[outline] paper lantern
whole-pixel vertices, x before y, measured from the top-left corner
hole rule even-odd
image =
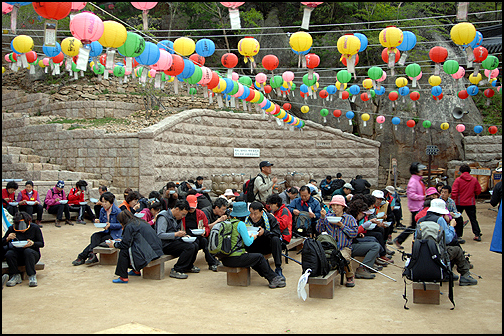
[[[93,70],[93,71],[96,75],[100,75],[104,73],[105,71],[105,66],[99,63],[97,64],[95,64],[92,70]]]
[[[234,68],[238,63],[238,57],[233,53],[225,53],[221,58],[221,62],[223,66],[229,69]]]
[[[449,123],[445,122],[443,123],[441,123],[440,128],[443,130],[447,130],[449,127]]]
[[[483,40],[483,36],[481,32],[477,31],[476,30],[475,38],[473,40],[469,45],[473,50],[477,47],[480,46]]]
[[[189,58],[195,65],[199,65],[200,66],[204,65],[205,61],[205,58],[196,53],[193,53]]]
[[[444,62],[443,67],[444,72],[451,75],[456,73],[457,72],[459,68],[459,64],[457,61],[453,60],[448,60]]]
[[[406,86],[399,88],[399,90],[398,91],[401,96],[405,96],[409,94],[410,92],[409,88]]]
[[[388,26],[379,33],[379,40],[382,46],[388,48],[389,52],[394,52],[395,48],[401,44],[403,39],[403,34],[402,30],[394,26]]]
[[[293,72],[291,71],[285,71],[282,75],[283,80],[287,82],[291,82],[293,81],[295,76]]]
[[[408,84],[408,80],[404,77],[398,77],[395,82],[397,87],[401,88],[402,87],[406,86]]]
[[[125,73],[125,67],[116,65],[118,66],[116,66],[114,67],[113,72],[114,76],[119,77],[124,77]]]
[[[253,56],[257,55],[258,51],[259,53],[260,46],[259,42],[254,38],[250,36],[248,36],[241,39],[238,44],[238,51],[243,57],[244,55],[244,62],[246,63],[251,60],[251,65],[255,63],[254,60]]]
[[[391,121],[394,126],[394,129],[397,130],[397,125],[399,125],[401,120],[400,119],[399,117],[393,117]]]
[[[127,32],[127,36],[126,40],[122,45],[117,48],[118,52],[123,56],[128,57],[136,57],[141,55],[145,49],[146,43],[143,37],[136,33],[132,32]]]
[[[12,45],[18,53],[22,53],[20,54],[26,53],[32,50],[34,46],[34,42],[32,38],[30,36],[24,35],[17,35],[12,41]]]
[[[272,91],[272,87],[269,85],[264,85],[264,89],[263,87],[265,93],[268,94]]]
[[[337,118],[338,118],[342,115],[342,111],[340,110],[334,110],[333,112],[333,116]]]
[[[372,79],[368,78],[366,79],[362,82],[362,86],[366,89],[369,89],[373,87],[373,83]]]
[[[413,120],[408,120],[406,123],[406,124],[408,127],[413,128],[416,124],[417,123]]]
[[[24,55],[26,55],[26,60],[27,58],[28,63],[32,63],[36,61],[37,59],[37,54],[34,50],[28,52]],[[493,93],[493,90],[492,91]]]
[[[413,78],[418,76],[421,72],[421,67],[417,63],[413,63],[406,66],[405,71],[408,76]]]
[[[465,125],[461,124],[459,124],[456,126],[456,130],[461,133],[464,131],[465,131]]]
[[[443,93],[442,93],[437,96],[431,94],[431,97],[434,99],[432,100],[436,100],[437,101],[442,99],[443,97]]]
[[[282,85],[283,81],[282,77],[278,75],[277,76],[273,76],[270,80],[270,84],[272,88],[278,88]]]
[[[425,120],[424,122],[423,120],[422,126],[427,129],[431,127],[432,124],[431,123],[429,120]]]
[[[43,45],[42,52],[49,57],[53,57],[57,55],[61,52],[61,47],[59,43],[57,42],[55,42],[55,46],[49,46]]]
[[[489,70],[485,69],[484,72],[485,76],[489,78],[489,79],[493,79],[497,77],[499,74],[499,70],[497,69]]]
[[[397,91],[391,91],[388,96],[391,101],[394,101],[398,99],[399,95]]]
[[[166,75],[175,76],[179,75],[184,69],[184,59],[180,56],[176,54],[172,54],[172,62],[171,66],[167,69],[163,71]]]
[[[202,71],[200,66],[196,65],[195,64],[193,73],[187,78],[185,78],[185,82],[189,84],[197,84],[202,78]],[[227,90],[226,90],[222,92],[231,95],[237,92],[238,88],[238,83],[233,81],[231,81],[232,85],[227,86]],[[235,86],[236,83],[236,88]]]
[[[461,66],[460,65],[458,71],[454,74],[452,74],[452,77],[455,79],[460,79],[464,77],[465,73],[465,69]]]
[[[360,41],[360,47],[358,51],[359,52],[363,51],[367,48],[368,44],[368,40],[366,36],[364,34],[360,33],[354,33],[353,35],[359,39]],[[357,65],[357,62],[356,63]]]
[[[13,8],[13,5],[9,4],[5,2],[2,2],[2,14],[7,14],[11,12]]]
[[[89,56],[91,57],[95,57],[99,56],[102,52],[103,51],[103,47],[101,45],[98,41],[92,41],[88,46],[90,47],[90,51]]]
[[[343,91],[341,94],[341,98],[344,100],[349,98],[350,94],[348,91]]]
[[[479,91],[479,89],[476,85],[472,85],[470,86],[466,89],[468,94],[471,96],[475,96]]]
[[[321,90],[319,93],[319,97],[323,99],[327,98],[329,94],[328,93],[326,90]]]
[[[215,50],[215,44],[212,40],[205,38],[198,40],[195,44],[195,50],[197,54],[203,57],[208,57],[214,54]]]
[[[479,46],[473,49],[474,61],[475,62],[480,63],[484,61],[488,56],[488,51],[485,47],[481,46]]]
[[[132,6],[140,10],[149,10],[153,8],[157,5],[157,2],[131,2]]]
[[[469,81],[473,84],[477,85],[482,79],[482,75],[479,73],[478,72],[475,77],[475,74],[476,73],[474,73],[469,76]]]
[[[32,2],[33,7],[36,13],[42,17],[46,19],[53,20],[59,20],[64,18],[69,15],[71,10],[72,4],[71,2]]]
[[[367,113],[365,113],[361,115],[361,119],[363,120],[363,124],[364,128],[366,126],[366,122],[370,119],[370,115]]]
[[[87,2],[71,2],[71,11],[77,11],[81,10],[86,6]]]
[[[414,91],[410,93],[410,99],[414,101],[418,101],[420,97],[420,93],[418,91]]]
[[[99,17],[92,13],[88,12],[84,12],[76,15],[70,20],[70,31],[73,36],[78,39],[84,44],[89,44],[94,41],[98,41],[103,34],[104,30],[104,23]]]
[[[157,43],[158,48],[161,48],[167,50],[169,53],[174,54],[175,52],[173,49],[173,42],[168,40],[164,40]]]
[[[160,52],[161,48],[160,50],[154,43],[150,42],[145,42],[145,46],[144,50],[139,56],[135,57],[135,59],[139,64],[146,65],[151,65],[155,64],[159,59],[161,54]]]
[[[337,42],[337,46],[338,50],[342,55],[343,58],[343,56],[349,58],[353,55],[357,53],[359,51],[361,44],[359,38],[355,36],[352,34],[344,34],[346,35],[340,37]]]
[[[65,53],[61,52],[59,54],[51,58],[54,64],[59,63],[63,61],[64,59],[64,54]]]
[[[467,45],[473,41],[476,36],[476,30],[473,24],[466,22],[462,22],[453,26],[450,31],[450,36],[453,42],[458,45]]]
[[[185,37],[180,37],[175,40],[173,45],[174,51],[180,55],[184,56],[188,56],[194,53],[195,49],[195,42],[191,38]]]
[[[329,113],[328,109],[324,108],[320,110],[320,114],[323,118],[323,122],[325,123],[327,122],[326,117]]]
[[[341,70],[337,73],[336,77],[338,81],[338,82],[343,83],[347,83],[351,80],[352,76],[347,70]]]
[[[442,88],[439,86],[433,86],[431,89],[431,93],[432,95],[437,97],[438,96],[442,93]]]
[[[492,135],[497,133],[498,129],[496,126],[490,126],[488,130],[491,135],[492,133]]]
[[[292,49],[297,52],[302,52],[307,50],[311,48],[313,41],[313,40],[310,34],[306,32],[301,31],[295,33],[290,36],[289,40],[289,44]]]
[[[355,116],[354,112],[350,111],[348,111],[347,113],[346,111],[346,116],[350,121],[350,126],[351,124],[351,119]]]
[[[125,27],[121,24],[117,22],[113,21],[103,21],[104,28],[103,35],[97,40],[103,47],[110,48],[117,48],[123,45],[127,38],[127,32]]]
[[[301,111],[302,113],[306,113],[309,112],[309,107],[305,105],[301,107]]]
[[[370,98],[367,92],[365,92],[361,94],[361,99],[362,101],[366,101],[370,100]]]
[[[290,103],[284,103],[282,107],[283,107],[284,110],[289,111],[292,107]]]
[[[384,72],[380,67],[374,66],[368,69],[368,76],[373,80],[377,80],[381,78]]]
[[[447,49],[439,46],[438,46],[431,48],[429,52],[429,57],[433,62],[437,63],[441,63],[445,61],[448,55],[448,53]]]
[[[417,40],[416,35],[413,33],[409,31],[402,31],[403,35],[403,39],[401,43],[397,47],[397,49],[404,52],[404,51],[408,51],[414,48],[416,44]]]
[[[341,58],[341,62],[342,62],[344,66],[348,66],[348,59],[346,57],[342,57],[344,58]],[[355,54],[355,59],[354,66],[356,66],[359,62],[359,60],[360,58],[358,54]]]
[[[382,60],[386,63],[390,62],[389,61],[389,53],[387,48],[383,48],[381,56],[382,56]],[[396,50],[395,55],[394,63],[397,63],[400,59],[401,54],[400,51]]]
[[[462,90],[458,92],[458,96],[460,99],[464,99],[468,98],[469,94],[468,94],[467,90]]]
[[[265,55],[262,60],[262,64],[264,68],[271,71],[277,68],[279,64],[279,60],[278,60],[277,56],[269,54],[270,55]]]
[[[383,127],[383,125],[382,125],[385,121],[385,117],[383,116],[379,116],[376,118],[376,122],[380,125],[380,129],[384,128]]]
[[[61,49],[64,54],[71,57],[75,56],[79,54],[79,49],[81,48],[82,44],[77,38],[73,37],[66,37],[61,43]]]
[[[439,76],[431,75],[428,80],[429,84],[432,86],[439,86],[441,83],[441,77]]]
[[[481,66],[485,69],[489,70],[493,70],[497,68],[499,64],[499,60],[496,56],[490,55],[481,63]]]
[[[151,65],[150,64],[150,68],[158,71],[163,71],[168,69],[171,67],[173,59],[172,60],[172,55],[168,52],[166,50],[157,48],[157,46],[152,43],[152,47],[155,47],[159,52],[159,57],[157,62]]]
[[[478,134],[482,132],[483,131],[483,127],[479,125],[478,125],[474,127],[474,132]]]
[[[302,79],[303,83],[308,86],[311,87],[309,86],[315,85],[316,81],[317,83],[317,79],[314,75],[311,80],[307,77],[309,77],[309,74],[305,74]]]
[[[307,53],[309,54],[305,55],[306,60],[306,64],[307,68],[312,69],[316,68],[320,63],[320,60],[319,56],[313,53]]]

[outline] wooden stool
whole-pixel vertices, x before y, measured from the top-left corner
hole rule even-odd
[[[413,303],[422,304],[433,304],[440,305],[440,284],[438,283],[427,282],[423,283],[419,282],[412,282],[413,294]]]
[[[99,254],[99,264],[102,265],[115,265],[117,264],[118,256],[119,249],[115,248],[105,247],[97,247],[93,248],[93,253]]]
[[[157,259],[153,260],[146,266],[142,269],[142,274],[144,279],[149,279],[160,280],[164,279],[165,274],[165,270],[164,263],[169,260],[171,260],[177,258],[171,255],[163,255]]]
[[[332,299],[334,292],[335,278],[338,273],[338,270],[332,270],[324,277],[320,276],[316,277],[308,277],[309,291],[309,297],[314,298],[321,298]]]

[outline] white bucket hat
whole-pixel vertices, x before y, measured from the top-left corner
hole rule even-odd
[[[232,190],[233,189],[226,189],[224,195],[225,196],[235,196]]]
[[[379,190],[375,190],[372,192],[372,196],[374,196],[374,197],[383,199],[384,198],[384,194],[383,191]]]
[[[437,198],[439,199],[435,199],[431,200],[431,204],[427,211],[428,212],[435,212],[435,213],[444,215],[445,214],[449,214],[449,212],[446,208],[446,204],[444,200]]]

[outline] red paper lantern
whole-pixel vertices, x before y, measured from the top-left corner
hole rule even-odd
[[[194,53],[188,58],[196,65],[203,66],[205,62],[205,57],[201,56],[196,53]]]
[[[443,98],[443,94],[442,92],[439,96],[435,96],[431,95],[434,100],[441,100]]]
[[[71,2],[32,2],[33,7],[36,13],[41,16],[47,19],[58,20],[62,19],[69,15],[71,10],[72,4]]]
[[[484,91],[484,95],[488,98],[489,98],[493,97],[495,93],[492,89],[489,88]]]
[[[473,61],[479,63],[480,63],[484,61],[487,57],[488,55],[488,51],[485,47],[481,46],[477,46],[479,47],[474,48],[473,52],[475,60]]]
[[[99,58],[99,62],[104,66],[106,65],[106,54],[102,54]]]
[[[340,117],[342,113],[341,110],[334,110],[333,113],[334,117]]]
[[[166,75],[175,76],[176,76],[182,73],[184,69],[184,61],[182,57],[181,56],[176,54],[172,54],[172,62],[171,67],[163,71]]]
[[[283,109],[287,111],[289,111],[292,107],[290,103],[284,103],[283,105]]]
[[[496,134],[498,130],[499,129],[495,126],[490,126],[488,130],[490,134]]]
[[[389,55],[388,48],[384,48],[382,52],[382,60],[386,63],[388,63],[389,57]],[[397,52],[395,54],[395,63],[397,63],[399,61],[400,57],[400,52],[398,49]]]
[[[342,99],[344,99],[344,100],[348,99],[350,95],[348,91],[343,91],[342,94]]]
[[[306,64],[307,68],[313,69],[317,67],[320,63],[320,59],[319,56],[313,53],[307,53],[309,54],[305,55],[306,60]]]
[[[63,61],[64,60],[64,56],[63,52],[60,52],[59,54],[51,58],[54,64],[55,63],[59,63]]]
[[[235,67],[238,63],[238,57],[233,53],[225,53],[221,58],[221,62],[223,65],[225,67],[230,69]]]
[[[248,96],[248,97],[245,98],[245,101],[249,102],[253,99],[255,98],[255,94],[256,90],[250,90],[250,92]]]
[[[354,63],[355,67],[358,63],[359,61],[359,55],[357,54],[355,54],[356,58],[355,56],[355,65]],[[343,62],[344,66],[347,66],[347,58],[345,57],[342,58],[342,64]]]
[[[411,128],[415,126],[415,124],[416,124],[414,120],[408,120],[406,124],[407,124],[407,126]]]
[[[272,91],[272,87],[269,85],[265,85],[264,88],[264,92],[267,94],[271,92]]]
[[[271,71],[277,68],[279,64],[279,60],[278,60],[277,56],[273,55],[270,54],[263,57],[262,62],[263,67],[266,69]]]
[[[302,98],[308,97],[308,92],[304,93],[305,92],[300,91],[300,94]]]
[[[220,79],[219,74],[214,71],[212,71],[212,77],[210,81],[206,85],[208,89],[212,89],[216,87],[219,83]]]
[[[458,96],[460,99],[464,99],[468,98],[469,94],[468,95],[467,90],[462,90],[458,92]]]
[[[413,92],[411,92],[410,95],[410,100],[411,98],[414,102],[415,101],[419,100],[420,96],[419,92],[415,91]]]
[[[431,48],[429,52],[429,57],[433,62],[437,63],[441,63],[445,61],[448,55],[448,53],[447,49],[439,46],[438,46]]]
[[[37,60],[37,54],[36,52],[32,50],[25,54],[26,56],[26,60],[27,58],[28,63],[32,63]]]
[[[275,104],[275,110],[270,114],[275,114],[279,113],[281,108],[280,107],[278,104]]]
[[[397,91],[393,91],[388,94],[390,95],[388,95],[390,100],[393,101],[397,100],[399,96],[398,92]]]
[[[323,98],[327,98],[329,94],[328,93],[326,90],[321,90],[319,93],[320,98],[325,99]]]
[[[362,96],[360,96],[362,101],[368,101],[370,99],[367,93],[368,92],[365,92],[360,95]]]

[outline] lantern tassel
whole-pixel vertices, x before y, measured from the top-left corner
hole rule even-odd
[[[161,73],[158,72],[157,74],[156,72],[154,84],[154,88],[159,89],[161,85]]]
[[[435,63],[435,66],[434,75],[436,75],[436,76],[440,74],[440,63]]]
[[[241,25],[239,11],[240,10],[236,9],[229,8],[229,15],[231,27],[231,29],[241,29]]]
[[[467,56],[467,61],[470,62],[474,61],[475,57],[474,59],[474,54],[472,49],[471,46],[467,46],[465,49]]]
[[[363,121],[363,126],[366,127],[367,125],[366,121]]]
[[[19,56],[21,60],[22,66],[25,68],[27,68],[29,64],[26,57],[26,53],[25,55],[24,53]]]
[[[125,60],[125,68],[126,66],[125,70],[129,72],[132,72],[133,71],[132,66],[132,57],[126,57]]]
[[[84,71],[86,71],[88,63],[90,51],[89,45],[88,45],[81,47],[79,50],[78,58],[76,66],[77,69]]]
[[[209,105],[212,105],[213,103],[213,96],[211,91],[209,89],[208,91]]]
[[[219,108],[223,108],[224,107],[222,99],[222,95],[220,94],[218,94],[217,97],[218,106]]]
[[[315,9],[312,7],[305,7],[303,12],[303,16],[302,21],[300,28],[307,30],[309,30],[309,25],[311,14],[311,12]]]
[[[323,117],[323,123],[326,124],[327,122],[327,121],[326,117]]]
[[[107,48],[106,55],[106,70],[113,70],[114,64],[115,50],[109,50],[109,48]]]
[[[146,31],[148,30],[148,11],[150,10],[144,10],[142,11],[143,25],[143,30]]]
[[[407,51],[404,51],[401,55],[401,56],[397,64],[401,66],[404,66],[406,59],[408,56],[408,55]]]
[[[412,87],[416,87],[417,83],[417,82],[416,78],[413,78],[412,83]]]
[[[11,33],[15,35],[17,35],[16,29],[17,23],[17,18],[19,6],[19,4],[15,4],[12,9],[11,14]]]
[[[481,63],[476,62],[474,66],[474,71],[473,76],[476,77],[478,75],[481,64]]]
[[[178,88],[178,84],[179,82],[177,77],[175,75],[175,78],[173,82],[174,84],[174,93],[178,95],[179,93]]]

